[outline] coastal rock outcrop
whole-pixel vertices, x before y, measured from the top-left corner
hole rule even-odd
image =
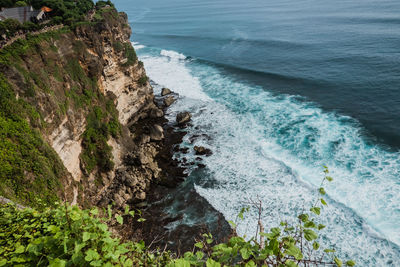
[[[173,96],[169,96],[165,98],[164,100],[164,104],[167,108],[168,107],[174,103],[176,101],[174,97]]]
[[[202,146],[194,146],[195,154],[198,155],[205,155],[209,156],[212,155],[212,151],[209,149]]]
[[[176,119],[177,124],[181,126],[185,125],[185,124],[191,120],[191,114],[188,112],[181,112],[177,114]]]
[[[170,94],[173,92],[168,88],[162,88],[161,96],[165,96]]]

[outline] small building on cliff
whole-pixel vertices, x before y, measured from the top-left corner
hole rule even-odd
[[[17,20],[21,23],[27,22],[29,21],[34,22],[38,22],[42,21],[47,18],[47,14],[52,11],[51,9],[47,7],[43,7],[39,10],[35,10],[32,6],[25,6],[23,7],[5,8],[0,11],[0,20],[13,19]]]

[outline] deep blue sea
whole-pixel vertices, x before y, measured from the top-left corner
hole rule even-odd
[[[323,164],[328,166],[335,181],[326,186],[328,206],[323,209],[321,219],[328,227],[322,230],[321,242],[328,246],[335,246],[341,258],[354,258],[360,266],[400,266],[400,0],[205,0],[201,1],[187,0],[114,0],[118,9],[127,13],[133,30],[132,40],[157,93],[165,86],[180,94],[180,100],[171,106],[168,116],[172,121],[177,112],[187,110],[193,113],[193,123],[182,146],[202,145],[213,149],[213,155],[204,159],[206,170],[188,170],[197,191],[229,220],[234,220],[244,202],[258,197],[265,204],[263,217],[266,227],[276,226],[281,220],[292,220],[318,197],[317,189],[323,176]],[[239,226],[239,233],[251,236],[256,230],[256,210],[250,212]],[[188,139],[195,134],[202,136],[193,143]],[[176,156],[194,159],[195,154]]]

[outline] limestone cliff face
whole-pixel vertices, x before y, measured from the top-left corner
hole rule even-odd
[[[62,31],[37,43],[14,64],[0,66],[12,87],[17,97],[23,99],[36,108],[42,119],[41,127],[38,127],[43,137],[59,156],[67,172],[62,179],[68,199],[74,203],[87,203],[104,205],[114,202],[119,206],[143,200],[152,180],[159,178],[161,173],[155,158],[159,150],[159,143],[163,136],[163,130],[157,123],[164,113],[155,105],[153,91],[149,83],[142,63],[138,60],[129,40],[131,32],[126,15],[113,10],[102,14],[104,19],[100,22],[93,22],[78,26],[74,30]],[[104,129],[105,133],[98,138],[97,134]],[[27,94],[27,87],[32,88],[31,92]],[[101,143],[104,136],[107,144]]]

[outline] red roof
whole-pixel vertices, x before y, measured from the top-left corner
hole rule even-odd
[[[43,11],[47,13],[52,11],[52,9],[48,7],[44,6],[40,9]]]

